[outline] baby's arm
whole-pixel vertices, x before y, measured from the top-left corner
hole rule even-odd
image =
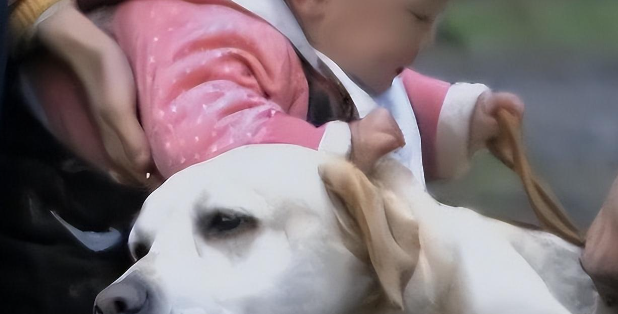
[[[485,147],[487,142],[498,135],[498,124],[495,117],[498,110],[505,109],[509,111],[521,120],[524,109],[524,103],[516,96],[509,93],[493,93],[483,84],[458,83],[453,85],[431,78],[422,75],[411,70],[407,70],[401,75],[417,118],[422,139],[424,166],[429,179],[451,178],[461,174],[468,169],[470,157],[478,150]]]
[[[192,57],[165,61],[166,55],[178,45],[176,39],[187,37],[171,35],[172,41],[160,49],[153,49],[153,40],[133,40],[144,37],[143,30],[133,32],[138,25],[131,25],[132,15],[114,19],[123,22],[116,25],[115,36],[121,40],[123,49],[129,54],[136,71],[135,77],[140,88],[140,115],[158,167],[167,176],[194,163],[206,160],[236,147],[248,144],[271,143],[288,143],[342,155],[350,154],[351,147],[351,127],[345,122],[331,122],[317,129],[305,121],[307,107],[306,82],[296,55],[284,38],[280,39],[288,48],[287,56],[275,55],[279,48],[268,52],[277,62],[265,62],[276,68],[264,70],[259,53],[249,53],[245,50],[211,46],[208,51],[198,48]],[[105,170],[110,168],[93,122],[86,110],[86,100],[75,79],[67,69],[59,67],[57,62],[36,58],[39,63],[30,68],[33,87],[45,113],[47,124],[56,136],[82,156]],[[355,153],[351,156],[357,164],[372,164],[378,155],[401,146],[403,140],[398,128],[388,128],[394,124],[391,117],[375,111],[361,121],[351,123],[355,142]],[[149,2],[135,3],[137,10]],[[157,43],[167,40],[162,35]],[[250,36],[251,32],[235,33]],[[131,12],[129,5],[123,12]],[[292,64],[284,65],[291,60],[295,60]],[[235,39],[231,42],[247,42]],[[272,74],[281,75],[273,79]],[[211,58],[218,55],[224,58]]]
[[[422,140],[423,160],[428,180],[435,179],[450,178],[460,174],[467,169],[470,157],[473,153],[470,149],[470,134],[472,117],[478,100],[481,95],[490,90],[483,84],[468,84],[464,83],[452,84],[435,79],[427,77],[411,70],[405,70],[402,74],[403,82],[413,107],[418,122]]]
[[[212,158],[237,147],[253,144],[293,144],[317,150],[347,155],[351,146],[351,132],[347,123],[334,121],[318,128],[307,122],[308,88],[300,61],[286,38],[265,22],[230,7],[182,2],[157,2],[135,1],[119,7],[114,19],[114,33],[120,45],[129,56],[134,69],[139,92],[139,103],[141,120],[150,143],[153,158],[160,172],[165,178],[189,166]],[[151,11],[160,18],[148,26],[134,19],[145,10]],[[177,15],[168,12],[177,10]]]
[[[242,86],[232,80],[213,80],[194,87],[170,103],[166,112],[167,118],[158,119],[154,118],[146,131],[151,144],[153,156],[160,172],[166,177],[193,164],[210,159],[225,152],[244,145],[270,143],[294,144],[317,150],[322,149],[338,150],[340,154],[347,154],[350,144],[350,132],[347,124],[340,122],[331,122],[321,127],[317,128],[300,118],[291,116],[278,104],[266,98],[255,91]]]

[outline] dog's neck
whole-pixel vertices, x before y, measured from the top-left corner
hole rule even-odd
[[[549,233],[523,228],[482,216],[468,208],[456,208],[438,203],[408,172],[389,162],[379,168],[373,181],[392,191],[407,202],[418,224],[420,247],[419,259],[413,274],[404,291],[404,311],[384,305],[364,312],[373,314],[416,313],[434,314],[455,313],[478,313],[478,304],[500,304],[498,300],[493,300],[492,294],[500,298],[508,296],[509,292],[492,289],[492,285],[513,289],[513,298],[522,298],[521,302],[524,309],[530,310],[527,306],[536,306],[534,301],[524,301],[522,296],[551,307],[563,305],[572,312],[584,312],[594,303],[591,282],[578,263],[581,249]],[[489,290],[486,296],[479,292],[485,289]],[[569,291],[565,291],[565,281],[568,281]],[[470,303],[469,308],[465,309],[466,303]]]

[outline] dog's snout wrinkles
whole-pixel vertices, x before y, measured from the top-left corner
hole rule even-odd
[[[127,314],[146,313],[149,295],[146,287],[141,281],[130,277],[127,277],[121,281],[110,286],[101,292],[96,299],[93,314]]]

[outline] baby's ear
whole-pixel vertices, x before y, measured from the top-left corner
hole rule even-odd
[[[411,277],[416,266],[420,249],[418,234],[418,226],[405,202],[401,201],[396,195],[374,185],[365,174],[348,162],[343,160],[335,160],[322,165],[319,169],[321,177],[330,195],[337,197],[343,204],[356,226],[346,230],[357,229],[359,241],[365,245],[371,263],[386,297],[392,305],[403,311],[403,293]]]

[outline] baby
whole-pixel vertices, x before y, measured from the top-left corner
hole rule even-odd
[[[492,114],[503,107],[521,117],[524,105],[512,94],[493,93],[481,84],[450,84],[426,77],[406,68],[414,61],[419,50],[431,40],[437,19],[446,4],[447,0],[288,0],[261,0],[257,5],[251,1],[213,0],[186,1],[176,0],[132,0],[120,4],[112,14],[108,26],[132,67],[137,89],[139,118],[149,144],[157,170],[165,178],[189,166],[209,159],[239,146],[263,143],[286,143],[353,157],[363,167],[368,167],[384,153],[404,145],[403,162],[423,177],[423,169],[430,178],[447,178],[461,171],[471,153],[497,134],[497,124]],[[67,73],[43,63],[32,77],[32,84],[43,109],[42,118],[59,138],[87,159],[105,168],[110,167],[104,146],[94,125],[102,123],[86,111],[87,99],[69,81]],[[368,95],[395,114],[396,123],[386,111],[362,105],[352,92],[356,107],[350,108],[344,91],[337,89],[337,79],[350,91],[353,85],[361,86]],[[314,61],[296,53],[307,49],[298,45],[307,39],[329,67],[325,81]],[[65,46],[51,44],[52,51],[61,51]],[[62,24],[62,20],[52,18],[46,22]],[[253,7],[260,11],[260,16],[249,11]],[[86,29],[73,25],[75,32]],[[58,10],[72,10],[66,6]]]

